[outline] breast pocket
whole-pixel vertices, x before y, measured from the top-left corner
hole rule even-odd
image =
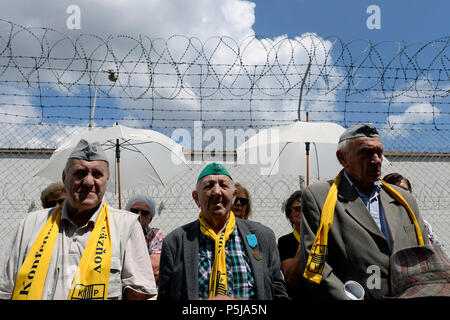
[[[121,274],[122,268],[121,263],[119,259],[115,257],[112,257],[111,259],[110,274],[108,290],[108,299],[121,299],[122,295],[122,291]]]
[[[408,225],[403,225],[403,228],[404,232],[402,241],[403,247],[409,246],[418,245],[417,238],[417,237],[414,224],[406,224]]]

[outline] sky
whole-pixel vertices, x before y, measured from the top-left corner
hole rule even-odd
[[[266,37],[273,37],[282,34],[287,34],[290,38],[306,32],[314,32],[323,37],[336,36],[346,41],[361,39],[368,39],[375,42],[388,41],[425,42],[447,36],[450,28],[447,15],[450,11],[450,2],[445,0],[428,1],[422,0],[347,0],[337,1],[319,0],[315,1],[309,0],[281,0],[275,1],[255,0],[255,23],[253,27],[256,34]],[[368,29],[366,23],[371,14],[366,13],[367,8],[372,5],[376,5],[380,8],[381,18],[380,29]]]
[[[0,65],[9,67],[0,70],[0,122],[29,124],[45,113],[47,123],[80,123],[87,124],[93,89],[77,85],[94,80],[85,74],[80,78],[65,69],[85,68],[80,61],[65,61],[51,60],[54,70],[42,69],[39,75],[41,83],[58,80],[67,85],[52,84],[44,88],[51,97],[40,101],[36,94],[38,88],[32,84],[28,87],[11,85],[8,81],[15,79],[24,82],[37,80],[37,74],[30,66],[37,61],[23,58],[15,60],[24,67],[18,72],[7,55],[69,57],[76,51],[79,56],[119,61],[116,65],[107,63],[90,66],[93,70],[113,68],[119,64],[121,77],[118,83],[112,84],[104,77],[99,77],[98,83],[101,90],[97,100],[96,118],[109,118],[114,111],[121,117],[137,119],[152,119],[158,112],[149,113],[149,99],[137,99],[143,96],[148,97],[150,83],[145,74],[149,70],[143,52],[134,41],[140,37],[147,50],[151,39],[169,39],[167,43],[153,42],[152,58],[170,62],[189,61],[194,65],[173,67],[174,63],[166,65],[158,65],[159,76],[154,80],[162,87],[154,91],[166,101],[158,101],[159,113],[173,118],[172,128],[192,117],[192,111],[201,107],[220,118],[220,110],[227,108],[241,109],[241,98],[247,101],[253,98],[253,108],[259,109],[266,118],[276,111],[281,120],[292,120],[296,112],[287,112],[296,108],[300,75],[305,72],[309,50],[315,44],[315,64],[329,67],[327,76],[311,77],[310,81],[320,88],[339,86],[338,79],[348,75],[348,70],[331,67],[340,49],[337,37],[352,48],[352,61],[364,68],[381,63],[376,61],[379,52],[385,60],[380,64],[387,64],[402,42],[413,47],[416,53],[420,45],[449,35],[448,13],[450,9],[450,1],[400,0],[388,1],[342,0],[280,0],[276,1],[206,0],[41,0],[37,1],[3,0],[0,5]],[[388,109],[396,111],[387,119],[378,114],[372,115],[381,123],[411,123],[418,122],[432,125],[435,118],[449,125],[448,104],[430,99],[415,99],[409,91],[409,82],[399,85],[392,80],[398,76],[391,72],[383,75],[388,94],[389,106],[372,105],[374,109],[384,111]],[[303,109],[310,110],[314,121],[342,121],[342,97],[333,91],[310,90]],[[235,89],[252,87],[247,73],[234,77],[232,71],[241,72],[243,68],[226,70],[228,63],[236,63],[236,51],[241,49],[242,65],[257,65],[272,62],[274,50],[270,51],[271,56],[267,58],[267,48],[276,48],[278,63],[284,66],[285,77],[272,76],[264,67],[255,67],[254,73],[266,74],[257,85],[263,88],[275,88],[281,84],[284,90],[266,89],[256,93]],[[448,75],[438,79],[436,73],[423,73],[416,70],[407,76],[415,81],[413,87],[424,92],[440,89],[444,99],[448,96]],[[203,79],[203,95],[209,95],[217,100],[199,102],[192,98],[199,94],[198,79],[194,76],[186,75],[200,72],[193,62],[215,63],[216,72],[224,76],[217,79],[210,75]],[[355,85],[365,89],[352,97],[356,100],[386,98],[370,88],[371,76],[380,78],[377,68],[368,68],[364,74],[369,79],[366,85],[361,81]],[[425,63],[420,67],[448,68],[448,61],[435,59],[437,48],[427,49],[420,52],[418,63]],[[32,29],[34,34],[15,28],[13,45],[6,49],[7,35],[11,35],[9,22]],[[368,42],[375,44],[378,51],[363,61],[354,52],[364,52]],[[122,124],[164,126],[152,120],[123,120]],[[263,99],[271,96],[292,98],[280,103],[275,111],[272,102]],[[240,112],[232,114],[221,115],[232,124],[239,124]],[[184,74],[183,90],[179,89],[178,77],[164,76],[175,72]],[[65,107],[43,109],[36,106],[43,104],[60,105],[62,96]],[[120,61],[125,58],[139,60],[135,65],[120,65]],[[356,120],[358,111],[349,104],[344,107]],[[130,99],[101,99],[106,92],[112,96],[124,96]],[[175,93],[183,99],[174,104],[167,100]],[[226,93],[238,98],[231,101],[219,102]],[[313,66],[310,71],[311,76],[320,73],[319,67]],[[53,137],[45,139],[55,144],[61,141]],[[107,45],[113,48],[114,56],[106,52]],[[349,63],[348,56],[342,55],[342,64]],[[396,61],[394,67],[405,62],[408,67],[411,61]],[[33,144],[40,144],[43,140],[34,136]],[[111,120],[95,123],[99,125],[112,124]],[[69,105],[84,105],[84,108],[70,108]],[[12,138],[15,134],[8,132],[8,139],[15,143]],[[225,41],[219,42],[219,36],[226,36]],[[219,93],[208,89],[220,87]],[[204,56],[199,55],[199,48],[203,49]],[[255,35],[259,41],[249,41]],[[293,67],[292,58],[299,66]],[[127,84],[134,84],[132,89],[127,88]],[[75,13],[79,19],[71,19]],[[45,32],[40,28],[51,28]],[[292,44],[296,45],[293,55]],[[63,118],[68,115],[74,119]]]

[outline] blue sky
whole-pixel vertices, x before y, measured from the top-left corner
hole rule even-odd
[[[255,12],[256,17],[254,26],[255,34],[266,37],[275,37],[285,33],[290,37],[294,37],[306,32],[316,32],[320,37],[337,36],[346,41],[358,39],[369,39],[376,42],[387,41],[398,41],[402,40],[409,43],[420,42],[425,42],[448,36],[450,28],[449,20],[450,8],[450,1],[446,0],[427,1],[423,0],[342,0],[338,1],[328,0],[279,0],[275,1],[255,0],[256,5]],[[366,25],[366,20],[370,15],[365,12],[370,5],[378,5],[381,12],[381,28],[377,30],[369,30]]]

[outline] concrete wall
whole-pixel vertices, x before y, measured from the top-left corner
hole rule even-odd
[[[49,152],[5,152],[0,152],[0,178],[2,182],[0,186],[0,224],[2,231],[0,238],[0,268],[10,250],[10,246],[18,224],[21,219],[27,215],[31,204],[35,203],[37,209],[41,208],[40,201],[40,192],[51,182],[47,179],[34,175],[45,163],[50,156]],[[417,200],[423,216],[432,226],[438,237],[448,250],[450,246],[450,198],[448,190],[450,183],[450,160],[448,156],[437,155],[427,157],[415,155],[406,156],[386,155],[392,165],[383,165],[383,175],[392,172],[399,172],[409,178],[413,187],[413,193]],[[253,214],[250,219],[258,221],[272,228],[277,238],[292,230],[281,209],[282,202],[304,183],[303,179],[295,176],[260,176],[258,169],[246,166],[237,166],[232,163],[225,164],[236,182],[240,182],[250,191],[253,203]],[[122,204],[123,208],[132,194],[143,192],[153,196],[158,205],[163,202],[165,208],[160,215],[154,218],[151,225],[161,228],[163,232],[167,233],[179,226],[197,219],[199,210],[192,199],[191,195],[196,179],[205,164],[194,164],[192,171],[175,176],[169,186],[153,186],[124,191],[122,195]],[[118,207],[118,195],[113,193],[107,193],[106,198],[111,206]],[[312,176],[311,183],[317,182]],[[212,158],[203,158],[206,162]],[[217,157],[213,160],[222,160]]]

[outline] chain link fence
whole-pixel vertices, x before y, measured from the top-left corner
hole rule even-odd
[[[158,206],[163,203],[164,210],[152,220],[152,226],[158,227],[167,234],[175,228],[196,219],[199,211],[191,195],[194,188],[196,179],[206,163],[212,161],[224,163],[236,182],[243,184],[249,191],[252,197],[253,211],[251,219],[262,223],[272,228],[278,238],[292,230],[282,210],[282,203],[295,191],[305,187],[305,177],[286,175],[264,176],[255,168],[235,164],[233,152],[217,153],[212,157],[210,151],[192,155],[188,152],[186,158],[191,161],[192,170],[175,176],[167,186],[156,185],[122,191],[122,207],[133,194],[140,193],[151,195],[156,201]],[[422,215],[431,225],[438,238],[448,251],[450,247],[450,199],[448,189],[450,181],[450,153],[408,152],[389,152],[385,154],[389,162],[383,164],[383,175],[393,172],[399,172],[410,179],[414,195],[419,205]],[[27,215],[30,210],[40,209],[40,193],[51,181],[35,175],[51,156],[51,149],[35,149],[2,149],[0,153],[0,176],[3,182],[0,191],[0,224],[3,230],[0,239],[2,259],[9,253],[9,248],[19,221]],[[118,194],[107,192],[106,199],[113,207],[118,207]],[[449,145],[449,137],[437,134],[437,138]],[[407,136],[411,139],[422,133],[409,130]],[[393,132],[383,131],[381,139],[387,139]],[[317,177],[310,177],[310,183],[318,182]]]
[[[117,122],[132,127],[156,130],[171,137],[175,130],[182,128],[194,136],[195,122],[204,130],[200,147],[196,149],[194,141],[178,141],[185,149],[186,158],[192,161],[192,170],[174,177],[167,186],[151,186],[122,191],[123,206],[133,193],[147,193],[164,205],[164,211],[151,222],[166,233],[197,218],[198,210],[191,195],[197,176],[208,160],[223,162],[234,178],[249,190],[253,201],[253,219],[271,227],[278,237],[292,230],[281,209],[282,203],[291,193],[306,186],[304,177],[284,175],[264,176],[255,168],[235,164],[234,149],[239,146],[236,140],[216,142],[207,134],[208,129],[224,134],[226,130],[241,130],[241,135],[272,126],[288,124],[298,120],[331,121],[347,127],[356,122],[373,122],[380,131],[389,164],[383,164],[383,175],[396,171],[410,179],[413,191],[422,213],[446,248],[450,248],[450,130],[448,37],[420,44],[386,43],[375,44],[368,41],[353,41],[345,43],[338,38],[321,38],[311,33],[295,38],[262,39],[251,37],[238,41],[227,37],[217,37],[202,41],[193,37],[176,36],[166,39],[112,35],[104,39],[94,35],[81,35],[74,39],[57,31],[46,28],[28,28],[0,19],[0,203],[1,251],[0,266],[7,255],[18,223],[31,210],[40,208],[40,193],[51,181],[36,175],[59,145],[76,134],[86,130],[91,122],[96,127],[107,127]],[[106,193],[106,200],[117,208],[118,194]],[[206,152],[214,141],[214,150]],[[318,177],[311,177],[310,183],[316,182]]]

